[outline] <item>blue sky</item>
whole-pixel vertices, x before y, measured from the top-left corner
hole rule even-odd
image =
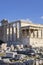
[[[25,19],[26,20],[27,19],[33,22],[34,23],[39,23],[43,24],[43,0],[0,0],[0,20],[4,19],[4,18],[9,20],[12,21],[20,19]]]

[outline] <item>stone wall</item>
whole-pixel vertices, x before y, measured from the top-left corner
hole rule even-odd
[[[43,47],[43,39],[39,38],[30,38],[30,45],[32,45],[34,47]]]

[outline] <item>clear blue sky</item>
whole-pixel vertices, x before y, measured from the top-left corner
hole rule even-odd
[[[43,24],[43,0],[0,0],[0,20],[4,19],[3,18],[7,19],[11,21],[19,19],[28,19],[34,22],[35,23],[39,23]]]

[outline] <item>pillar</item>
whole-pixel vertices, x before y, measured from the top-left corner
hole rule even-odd
[[[41,30],[39,28],[38,33],[38,38],[41,38]]]
[[[42,39],[43,37],[43,28],[42,30]]]
[[[14,23],[12,29],[12,40],[15,41],[16,39],[16,23]]]
[[[29,37],[31,37],[31,32],[29,28]]]

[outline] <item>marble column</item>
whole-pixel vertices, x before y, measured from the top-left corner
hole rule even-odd
[[[29,37],[31,37],[31,32],[29,28]]]
[[[42,39],[43,37],[43,29],[42,31]]]
[[[41,30],[38,30],[38,38],[41,38]]]
[[[42,29],[41,31],[41,39],[42,37]]]

